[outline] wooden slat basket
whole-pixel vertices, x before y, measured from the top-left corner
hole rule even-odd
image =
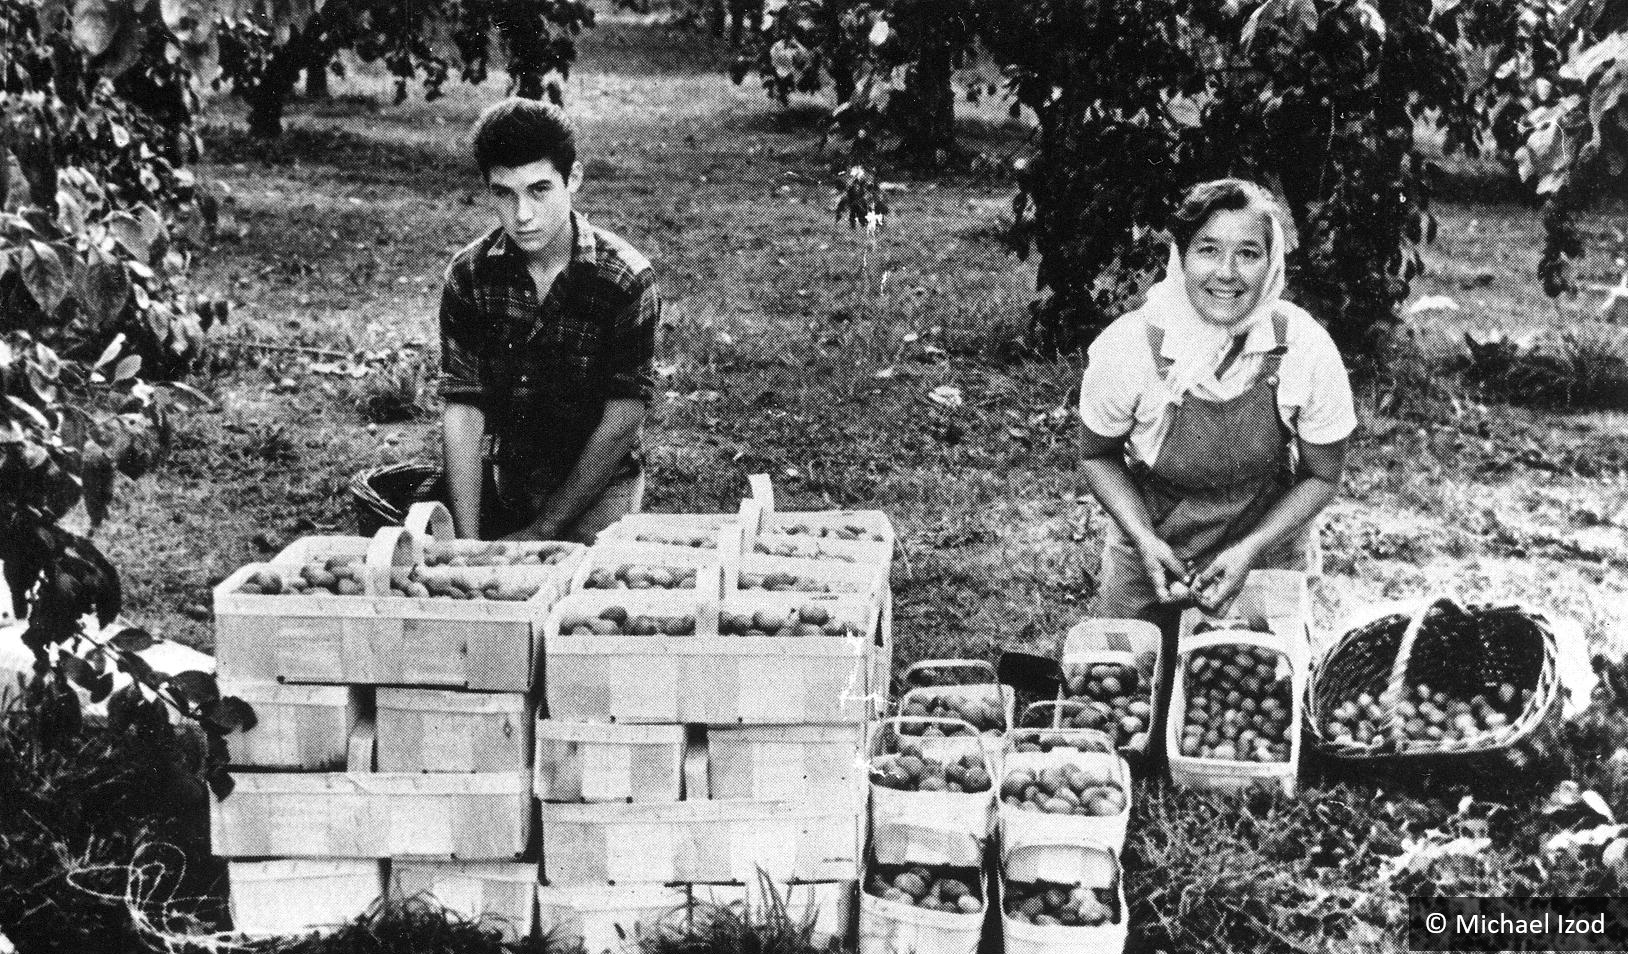
[[[1307,673],[1301,660],[1277,635],[1244,629],[1220,629],[1185,638],[1180,644],[1166,729],[1165,744],[1171,779],[1179,785],[1234,791],[1256,785],[1277,786],[1290,796],[1295,792],[1301,753],[1301,727]],[[1279,761],[1258,761],[1245,759],[1190,756],[1183,753],[1183,731],[1189,703],[1189,665],[1196,655],[1228,651],[1257,652],[1267,650],[1278,660],[1274,684],[1288,681],[1288,760]]]
[[[1163,663],[1162,637],[1157,627],[1145,621],[1121,619],[1085,619],[1076,624],[1065,637],[1061,662],[1067,680],[1059,693],[1060,700],[1085,703],[1089,708],[1055,707],[1055,728],[1104,729],[1116,740],[1120,753],[1136,765],[1146,760],[1161,731],[1168,704],[1170,675]],[[1133,711],[1130,705],[1116,718],[1117,710],[1089,694],[1088,688],[1101,680],[1093,680],[1093,667],[1107,665],[1135,670],[1138,682],[1135,688],[1125,687],[1122,692],[1133,701],[1140,699],[1147,703],[1147,712]],[[1135,732],[1118,722],[1126,715],[1139,719],[1142,724]]]
[[[1017,729],[1007,733],[999,783],[998,823],[1003,851],[1030,844],[1086,842],[1105,845],[1118,851],[1123,849],[1131,808],[1132,790],[1129,766],[1103,732],[1087,729]],[[1070,802],[1071,814],[1058,811],[1037,811],[1024,807],[1029,778],[1039,791]]]
[[[898,717],[875,724],[868,747],[870,758],[870,840],[872,854],[879,863],[969,866],[980,864],[994,824],[995,781],[1000,771],[994,748],[965,723],[947,719]],[[945,733],[933,746],[925,745],[922,732],[935,728]],[[969,787],[965,770],[967,760],[975,764],[981,776]],[[959,791],[947,787],[954,780]]]
[[[1001,870],[1001,927],[1005,950],[1011,954],[1119,954],[1128,939],[1128,909],[1121,870],[1116,852],[1106,846],[1070,840],[1060,840],[1050,843],[1039,842],[1003,851]],[[1097,924],[1037,924],[1030,918],[1017,916],[1025,886],[1053,886],[1070,891],[1070,904],[1078,904],[1080,892],[1089,892],[1090,901],[1110,916]]]

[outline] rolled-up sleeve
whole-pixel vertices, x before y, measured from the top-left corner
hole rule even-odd
[[[1135,426],[1137,405],[1141,390],[1139,356],[1132,353],[1131,342],[1124,333],[1124,319],[1102,332],[1088,349],[1088,362],[1082,378],[1079,410],[1081,421],[1088,430],[1101,437],[1114,438],[1128,436]]]
[[[654,393],[654,358],[657,329],[660,323],[663,305],[662,299],[650,273],[646,271],[634,284],[631,299],[615,313],[606,346],[606,400],[628,399],[651,403]]]
[[[485,407],[486,389],[481,375],[474,336],[479,328],[476,309],[469,287],[468,279],[455,265],[447,269],[440,302],[439,317],[441,356],[439,390],[444,401]]]

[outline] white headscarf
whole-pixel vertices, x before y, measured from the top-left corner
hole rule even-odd
[[[1270,233],[1269,259],[1259,298],[1251,311],[1234,324],[1225,326],[1210,322],[1201,315],[1188,296],[1181,250],[1172,241],[1166,275],[1149,292],[1142,310],[1149,323],[1164,329],[1166,339],[1161,351],[1175,360],[1167,377],[1169,400],[1176,404],[1200,381],[1211,377],[1238,335],[1251,333],[1263,323],[1269,324],[1278,308],[1285,283],[1285,234],[1278,217],[1263,211]]]

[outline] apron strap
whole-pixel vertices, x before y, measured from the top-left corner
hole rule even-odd
[[[1257,381],[1266,381],[1275,391],[1278,381],[1279,373],[1283,357],[1287,350],[1287,319],[1281,312],[1273,314],[1273,325],[1275,337],[1275,346],[1265,354],[1256,377]]]
[[[1165,337],[1165,330],[1147,321],[1145,325],[1145,332],[1152,355],[1157,373],[1161,381],[1166,380],[1169,370],[1175,364],[1173,360],[1162,355],[1162,347]]]

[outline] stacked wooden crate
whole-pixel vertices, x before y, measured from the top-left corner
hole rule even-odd
[[[535,861],[526,863],[531,819],[532,681],[544,618],[575,572],[584,548],[556,543],[494,545],[451,541],[444,511],[417,514],[418,532],[389,527],[374,538],[322,537],[301,540],[269,563],[242,567],[215,590],[217,665],[224,689],[254,706],[260,724],[231,741],[235,790],[213,807],[212,834],[215,854],[229,858],[234,922],[246,934],[279,934],[342,924],[388,893],[425,894],[470,916],[498,915],[512,937],[528,936],[534,925]]]
[[[541,805],[542,865],[540,925],[597,953],[666,922],[704,916],[707,905],[771,906],[777,896],[794,918],[815,917],[821,934],[848,935],[863,814],[862,742],[868,723],[885,707],[891,612],[887,580],[892,531],[880,514],[799,513],[808,526],[842,526],[864,519],[886,533],[866,562],[790,560],[757,553],[752,544],[767,515],[756,498],[734,515],[636,515],[609,529],[588,555],[575,591],[557,604],[544,632],[544,718],[538,723],[537,789]]]

